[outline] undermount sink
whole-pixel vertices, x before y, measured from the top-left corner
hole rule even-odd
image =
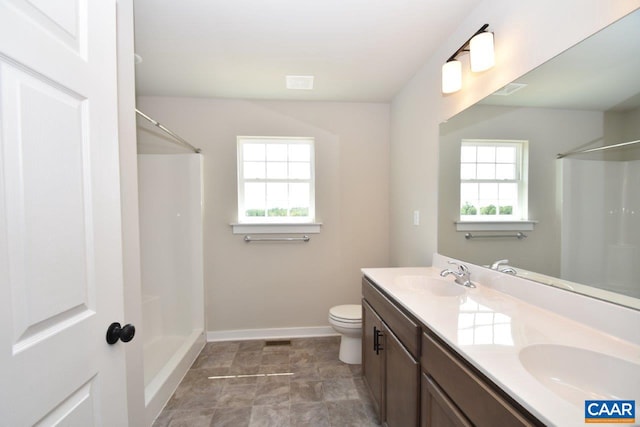
[[[394,284],[405,289],[422,293],[429,293],[435,296],[458,296],[465,293],[465,289],[460,285],[455,284],[453,281],[432,277],[415,275],[417,276],[400,276],[395,279]]]
[[[520,361],[527,371],[552,392],[575,405],[582,406],[585,400],[614,399],[640,399],[640,365],[604,354],[574,347],[546,344],[527,346],[521,350],[519,354]]]

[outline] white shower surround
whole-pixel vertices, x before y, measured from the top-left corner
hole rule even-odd
[[[203,269],[201,156],[197,154],[138,154],[142,287],[142,312],[143,322],[141,330],[144,351],[145,415],[146,422],[149,426],[166,403],[204,345],[204,320]]]
[[[640,187],[640,160],[626,161],[582,160],[581,159],[562,159],[562,278],[575,282],[598,286],[603,289],[635,297],[640,297],[640,287],[637,280],[640,275],[640,265],[637,261],[640,257],[640,197],[638,191]]]

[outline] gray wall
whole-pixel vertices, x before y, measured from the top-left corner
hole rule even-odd
[[[328,310],[332,305],[360,302],[360,268],[389,265],[389,175],[389,104],[368,103],[278,102],[186,98],[142,97],[137,100],[139,108],[203,150],[204,162],[204,275],[206,299],[205,309],[206,327],[208,331],[328,326]],[[236,140],[237,135],[282,136],[310,136],[315,138],[316,156],[316,212],[318,221],[323,223],[321,234],[313,234],[310,243],[265,244],[245,243],[242,235],[233,235],[230,224],[237,221]],[[138,140],[141,152],[181,151],[162,141],[155,131],[139,120]]]

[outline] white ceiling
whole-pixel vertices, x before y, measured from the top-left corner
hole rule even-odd
[[[457,26],[481,0],[175,0],[135,0],[135,25],[136,51],[144,60],[136,66],[137,95],[150,95],[235,98],[351,101],[389,101],[418,70]],[[311,91],[293,91],[285,88],[285,75],[315,75],[315,89]]]

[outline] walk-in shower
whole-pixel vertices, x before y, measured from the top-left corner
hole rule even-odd
[[[636,298],[640,297],[640,226],[640,161],[611,156],[608,160],[600,159],[596,160],[574,157],[560,159],[562,174],[562,247],[561,276],[565,279]]]
[[[201,179],[201,154],[139,154],[138,160],[142,287],[142,312],[143,324],[140,332],[143,340],[146,417],[148,426],[161,410],[204,345],[203,282]]]

